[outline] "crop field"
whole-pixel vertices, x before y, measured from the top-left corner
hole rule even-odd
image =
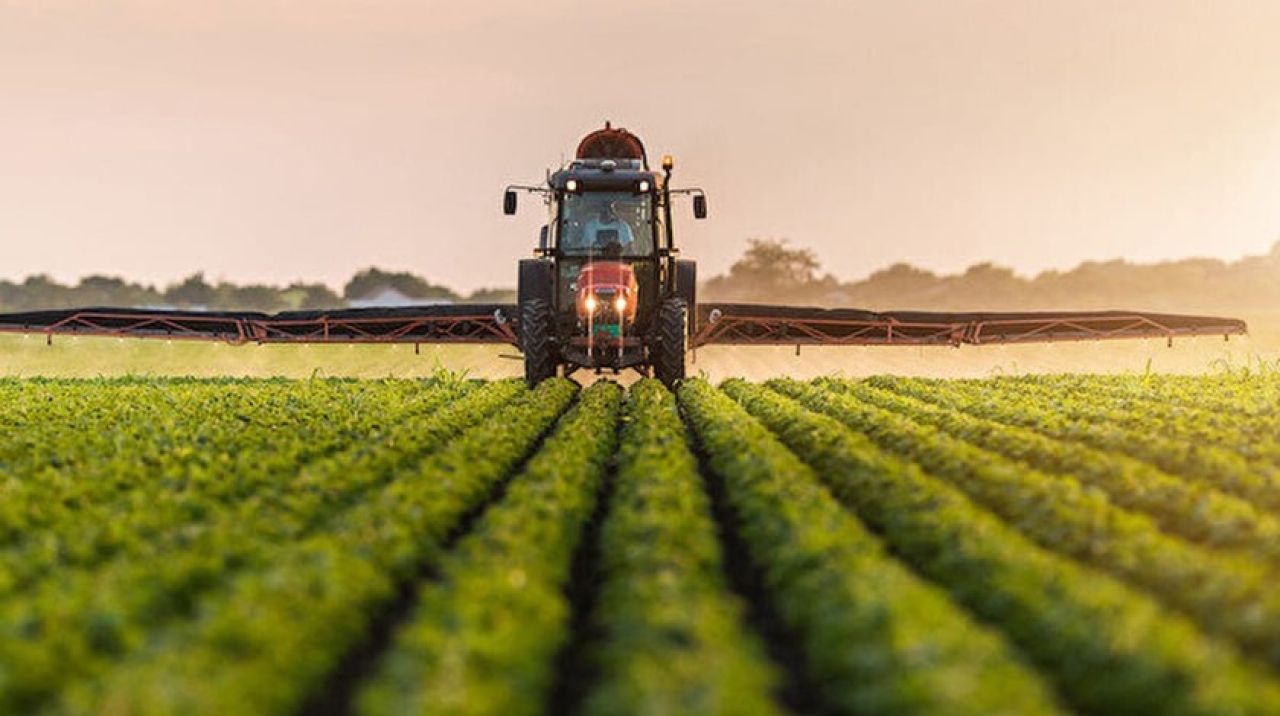
[[[895,377],[686,381],[673,393],[650,379],[632,384],[474,380],[443,371],[425,379],[0,379],[0,714],[810,713],[947,714],[1280,713],[1280,374],[1254,371],[1196,377],[1054,375],[964,380]]]

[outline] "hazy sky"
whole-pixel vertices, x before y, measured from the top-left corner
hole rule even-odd
[[[98,271],[164,283],[198,270],[231,280],[321,280],[337,285],[366,265],[412,270],[463,289],[515,283],[515,259],[528,255],[543,217],[527,196],[516,219],[500,215],[501,190],[508,181],[533,182],[571,153],[580,135],[609,119],[642,135],[654,157],[673,152],[680,182],[706,188],[712,217],[695,225],[686,205],[678,210],[678,240],[707,274],[727,268],[749,237],[777,237],[816,249],[828,270],[850,280],[899,260],[949,272],[988,259],[1028,272],[1115,257],[1148,260],[1201,254],[1229,258],[1266,251],[1280,236],[1280,2],[1140,0],[865,2],[442,2],[301,0],[133,1],[0,0],[0,278],[47,272],[65,281]]]

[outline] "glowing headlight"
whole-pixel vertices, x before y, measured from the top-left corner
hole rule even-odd
[[[620,313],[624,312],[627,306],[627,302],[626,298],[620,296],[615,300],[615,304],[616,310]]]
[[[565,187],[567,191],[572,192],[576,192],[578,189],[578,181],[575,179],[570,179],[566,181]]]
[[[588,312],[594,313],[597,307],[597,299],[593,296],[590,295],[585,298],[584,305]]]
[[[638,189],[640,193],[647,193],[650,188],[650,184],[648,180],[641,180],[638,185]]]

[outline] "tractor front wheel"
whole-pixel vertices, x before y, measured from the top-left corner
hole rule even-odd
[[[521,304],[520,335],[521,349],[524,355],[525,379],[532,388],[547,378],[556,377],[557,365],[553,352],[552,332],[553,328],[552,312],[549,303],[544,299],[528,299]]]
[[[655,375],[665,386],[672,387],[685,378],[685,359],[688,318],[688,306],[682,298],[667,298],[661,305],[658,317],[658,333],[652,356]]]

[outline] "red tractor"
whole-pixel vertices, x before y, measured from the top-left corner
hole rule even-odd
[[[672,222],[672,196],[692,194],[694,218],[706,218],[705,195],[698,189],[671,189],[672,158],[663,156],[661,172],[651,171],[644,146],[637,136],[608,125],[588,135],[578,145],[575,160],[549,176],[546,186],[509,186],[504,197],[504,213],[515,214],[518,190],[541,193],[552,220],[542,228],[536,258],[519,262],[517,315],[526,378],[531,384],[555,375],[561,365],[566,375],[580,368],[616,372],[629,367],[671,384],[684,377],[684,357],[695,314],[696,263],[677,259]]]

